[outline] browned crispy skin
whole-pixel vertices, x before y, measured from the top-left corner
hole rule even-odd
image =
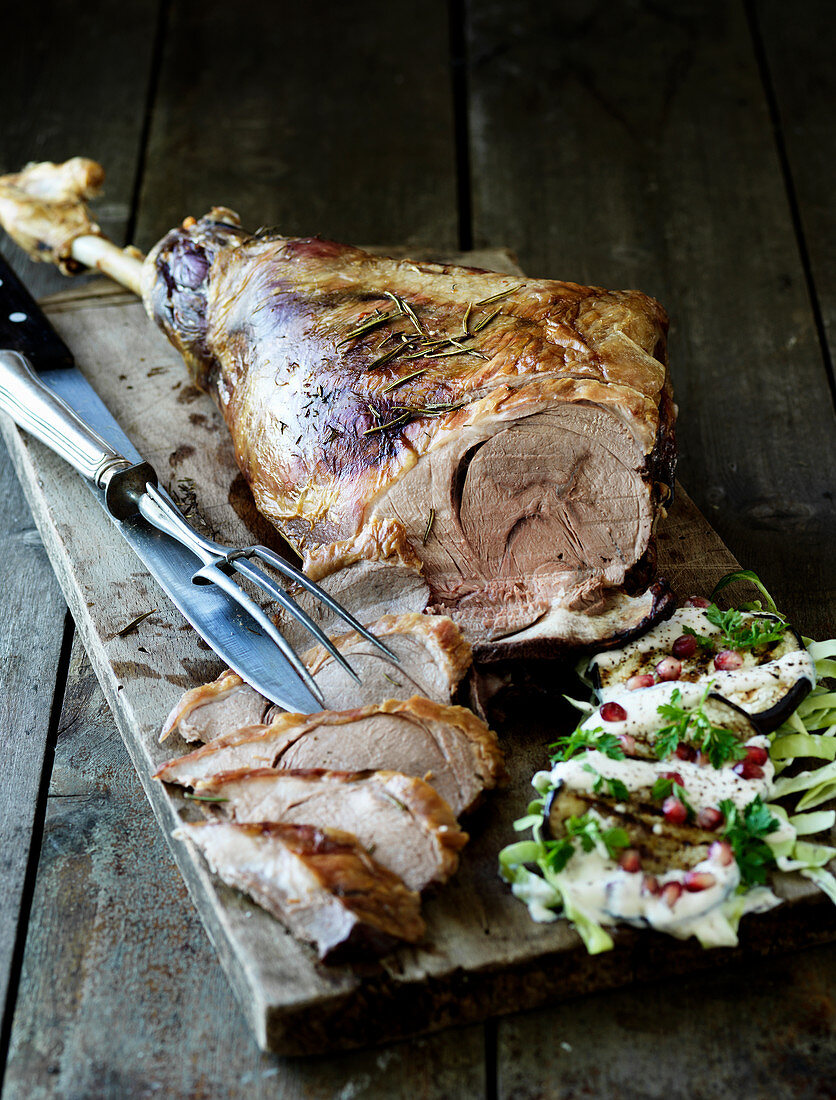
[[[447,803],[423,780],[385,771],[338,772],[315,768],[282,771],[268,767],[222,773],[196,785],[198,795],[223,800],[217,803],[219,809],[234,820],[244,822],[276,821],[340,828],[352,834],[383,865],[399,876],[410,889],[421,890],[432,883],[444,882],[456,871],[459,860],[458,853],[468,840]]]
[[[181,831],[204,852],[211,866],[225,882],[244,891],[285,924],[298,937],[315,943],[322,958],[335,959],[359,952],[383,953],[399,941],[416,942],[425,932],[418,893],[408,890],[399,878],[373,859],[352,835],[338,830],[272,822],[246,824],[215,821],[182,826]]]
[[[488,726],[464,707],[442,705],[418,696],[406,701],[389,700],[379,704],[338,712],[329,711],[312,715],[280,715],[269,725],[250,725],[221,736],[197,750],[161,766],[154,776],[165,782],[191,786],[212,775],[246,767],[268,766],[284,770],[315,767],[344,771],[381,769],[424,778],[446,800],[456,815],[473,808],[485,790],[493,788],[506,777],[497,736]]]
[[[146,263],[146,305],[188,361],[196,382],[215,395],[232,434],[237,458],[260,508],[300,550],[310,574],[322,576],[361,558],[397,557],[424,570],[433,604],[460,623],[473,644],[496,644],[548,619],[542,642],[577,635],[576,616],[601,617],[604,641],[619,625],[606,619],[614,595],[646,583],[655,522],[672,482],[674,413],[665,355],[666,316],[658,303],[637,291],[610,291],[549,280],[523,279],[471,269],[382,258],[330,241],[245,234],[227,210],[169,233]],[[424,337],[459,341],[431,349],[419,342]]]

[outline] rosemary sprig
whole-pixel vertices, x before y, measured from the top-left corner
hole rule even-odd
[[[157,611],[157,607],[140,614],[130,621],[113,635],[113,637],[124,637],[133,631],[144,621]]]
[[[389,362],[395,358],[400,354],[402,347],[398,347],[396,346],[374,360],[367,366],[369,370],[379,367]]]
[[[425,532],[423,538],[422,542],[425,546],[428,540],[434,524],[435,518],[435,509],[431,507],[429,514]]]
[[[463,320],[463,337],[470,337],[472,334],[469,328],[469,321],[471,312],[474,306],[474,302],[470,302],[467,307]]]
[[[399,308],[402,314],[406,315],[412,322],[419,334],[426,337],[427,333],[411,306],[402,298],[390,291],[384,291],[385,295],[391,299]]]
[[[367,435],[382,431],[388,428],[401,425],[408,422],[413,418],[410,412],[408,411],[401,415],[385,422],[379,423],[364,430],[363,435]]]
[[[474,303],[474,308],[479,308],[491,304],[504,298],[521,289],[524,284],[520,283]]]
[[[382,388],[381,393],[388,393],[401,385],[422,375],[429,369],[424,367],[408,375],[399,378],[390,383],[386,386]]]
[[[477,334],[485,328],[500,314],[501,310],[499,308],[486,317],[479,320],[472,330],[473,335]]]
[[[357,337],[365,334],[382,324],[384,324],[397,318],[400,314],[396,312],[382,314],[377,310],[374,316],[363,322],[350,331],[336,346],[339,347]]]

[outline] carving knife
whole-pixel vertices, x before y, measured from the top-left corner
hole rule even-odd
[[[240,600],[214,584],[193,583],[207,563],[176,540],[150,524],[138,512],[118,518],[109,507],[105,490],[94,483],[115,467],[123,481],[134,479],[136,492],[142,494],[146,477],[156,481],[152,472],[74,362],[73,356],[8,263],[0,255],[0,409],[87,475],[86,481],[93,496],[175,606],[227,665],[271,701],[292,712],[310,713],[323,709],[321,704],[259,622],[241,606]],[[90,445],[103,462],[90,469]],[[67,410],[81,421],[67,430]],[[28,366],[37,376],[27,382]]]

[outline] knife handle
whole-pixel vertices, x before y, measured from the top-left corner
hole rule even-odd
[[[1,350],[0,355],[0,407],[21,427],[45,444],[98,487],[105,488],[116,471],[130,468],[134,465],[115,450],[87,424],[58,396],[38,378],[25,356],[15,351]]]
[[[16,350],[29,358],[37,370],[68,367],[73,366],[73,357],[66,345],[47,319],[36,301],[5,259],[0,254],[0,348]]]

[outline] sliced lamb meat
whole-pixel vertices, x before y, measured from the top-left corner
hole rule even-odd
[[[528,279],[441,264],[392,260],[328,241],[245,233],[232,211],[218,208],[199,221],[190,218],[161,241],[144,263],[145,306],[185,358],[196,383],[214,395],[231,431],[239,463],[259,508],[297,548],[311,577],[322,578],[365,561],[403,563],[428,583],[430,605],[459,621],[480,657],[495,659],[516,653],[549,655],[562,647],[599,644],[635,631],[668,608],[666,596],[641,597],[652,575],[654,526],[672,486],[674,408],[665,355],[666,317],[659,304],[637,291],[616,292],[541,279]]]
[[[285,772],[268,768],[221,774],[199,784],[196,795],[210,800],[223,812],[238,822],[276,821],[311,825],[322,828],[337,827],[351,833],[375,859],[403,880],[408,889],[420,891],[430,884],[446,881],[458,868],[458,853],[469,837],[459,827],[449,805],[424,781],[392,772],[331,772],[321,769]]]
[[[165,740],[174,730],[185,740],[191,742],[208,742],[230,731],[268,721],[277,708],[268,700],[243,681],[236,673],[228,670],[214,681],[187,691],[178,702],[167,718],[162,730],[160,740]]]
[[[327,710],[346,710],[391,699],[407,699],[416,694],[447,704],[471,663],[471,650],[457,626],[447,617],[410,613],[397,616],[385,616],[370,625],[401,661],[396,665],[354,631],[332,638],[360,677],[359,682],[347,674],[323,647],[316,646],[303,657],[323,692]],[[270,724],[278,710],[233,672],[226,672],[215,681],[186,692],[170,714],[163,728],[161,741],[175,730],[186,740],[207,742],[249,725]]]
[[[337,637],[333,640],[361,679],[359,683],[349,676],[323,647],[318,646],[304,654],[304,660],[323,692],[327,708],[342,710],[388,699],[403,699],[415,695],[447,704],[472,662],[472,651],[459,629],[449,617],[412,613],[398,616],[385,616],[373,624],[372,629],[398,657],[400,663],[395,665],[377,648],[354,632]]]
[[[183,825],[174,836],[192,841],[203,853],[212,870],[227,884],[243,891],[282,922],[296,937],[315,944],[322,959],[363,952],[383,953],[401,941],[417,942],[426,930],[419,911],[420,895],[407,889],[397,877],[374,860],[350,834],[336,830],[275,823],[240,824],[221,820]]]
[[[279,715],[270,726],[250,726],[220,738],[158,769],[156,779],[192,787],[203,779],[222,772],[266,766],[281,769],[326,768],[333,771],[359,771],[376,768],[426,779],[458,815],[472,808],[484,790],[493,788],[504,776],[502,754],[495,734],[466,708],[441,705],[417,696],[406,702],[392,701],[353,710],[312,715]]]

